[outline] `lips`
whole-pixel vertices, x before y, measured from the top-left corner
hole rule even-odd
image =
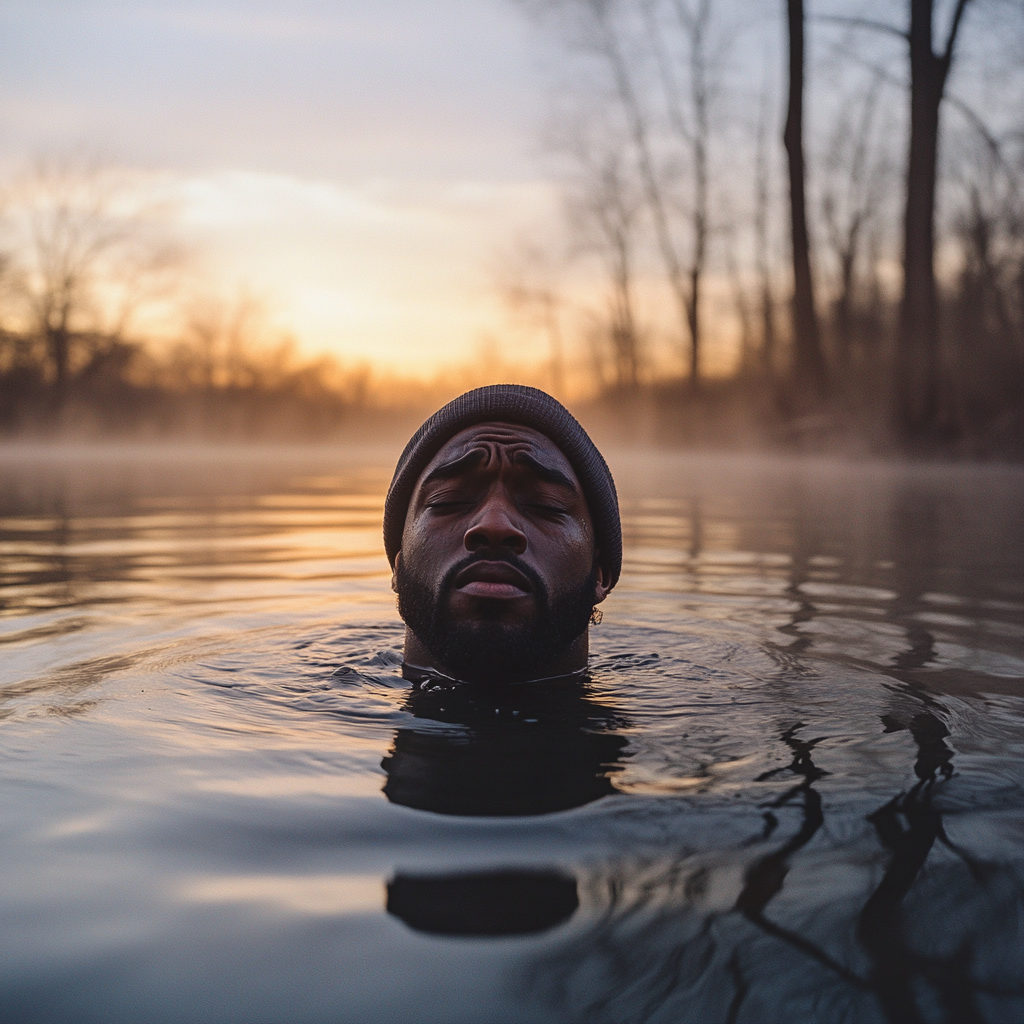
[[[533,591],[533,585],[526,575],[507,562],[482,560],[475,562],[459,573],[454,580],[454,590],[471,597],[507,600],[525,597]]]

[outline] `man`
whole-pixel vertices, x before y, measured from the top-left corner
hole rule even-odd
[[[621,567],[621,531],[615,487],[606,463],[584,430],[560,403],[540,390],[517,385],[495,385],[465,393],[429,418],[409,442],[398,463],[385,504],[384,537],[402,617],[406,624],[405,673],[414,680],[436,678],[477,683],[509,683],[556,680],[584,673],[588,656],[588,622],[617,581]]]

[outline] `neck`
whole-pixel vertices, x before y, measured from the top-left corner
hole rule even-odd
[[[547,681],[580,674],[587,669],[589,652],[589,630],[584,630],[560,655],[547,664],[540,666],[536,677],[508,680],[515,683]],[[434,675],[447,679],[457,680],[457,676],[435,657],[428,647],[407,626],[405,636],[403,659],[406,670],[411,670],[412,674]]]

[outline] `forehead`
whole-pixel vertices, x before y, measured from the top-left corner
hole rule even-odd
[[[482,448],[497,449],[511,462],[519,452],[530,456],[544,466],[559,471],[579,489],[578,480],[570,462],[554,441],[532,427],[502,422],[485,422],[464,429],[448,440],[421,473],[421,481],[436,468],[456,461],[475,449]]]

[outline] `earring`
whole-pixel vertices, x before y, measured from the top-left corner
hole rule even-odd
[[[600,624],[603,619],[603,612],[599,608],[595,607],[591,611],[590,620],[591,624],[596,625]]]

